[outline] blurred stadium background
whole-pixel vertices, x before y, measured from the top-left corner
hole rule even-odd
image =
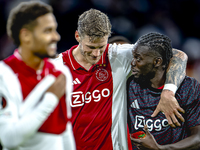
[[[187,75],[194,77],[200,82],[200,0],[40,0],[51,5],[54,9],[54,13],[58,22],[58,31],[61,36],[61,40],[58,44],[58,53],[62,52],[68,49],[77,43],[74,37],[74,34],[77,27],[77,21],[80,14],[87,10],[91,8],[95,8],[100,10],[106,13],[109,17],[111,21],[112,25],[112,36],[117,35],[121,35],[127,37],[134,44],[138,38],[138,37],[151,31],[156,31],[168,35],[172,39],[172,43],[173,47],[181,50],[185,52],[189,57],[187,69]],[[25,0],[0,0],[0,18],[1,22],[0,35],[0,60],[5,58],[12,54],[15,48],[11,40],[7,37],[6,30],[6,23],[9,12],[13,7],[22,1],[27,1]]]

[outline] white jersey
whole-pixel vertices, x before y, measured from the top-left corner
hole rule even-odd
[[[128,150],[127,135],[127,122],[126,79],[130,72],[131,68],[132,54],[132,50],[135,46],[130,44],[116,45],[117,44],[109,45],[109,43],[104,53],[98,63],[94,65],[88,70],[84,69],[81,65],[77,63],[72,54],[73,49],[77,46],[75,46],[65,52],[61,54],[57,61],[62,61],[69,68],[71,72],[73,77],[73,81],[74,89],[72,93],[72,99],[71,103],[72,111],[72,119],[73,129],[77,147],[78,150],[83,150],[90,149],[95,150],[99,149],[114,150]]]
[[[14,54],[3,61],[0,61],[0,133],[0,140],[4,148],[4,149],[21,150],[62,150],[75,149],[75,144],[70,120],[71,116],[71,108],[69,104],[71,98],[70,94],[72,90],[71,81],[72,83],[72,78],[68,68],[66,68],[59,66],[59,68],[54,65],[47,59],[44,60],[44,66],[42,71],[38,73],[33,68],[28,67],[21,59],[17,49]],[[59,101],[54,94],[46,91],[52,84],[55,80],[57,76],[62,73],[65,75],[67,80],[66,87],[66,94]],[[62,68],[62,71],[59,70]]]

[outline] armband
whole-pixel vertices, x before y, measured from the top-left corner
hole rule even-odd
[[[168,90],[175,92],[173,93],[175,94],[177,90],[178,89],[176,85],[169,83],[171,84],[165,84],[163,90],[167,89]]]

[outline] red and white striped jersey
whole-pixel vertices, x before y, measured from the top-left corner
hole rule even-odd
[[[111,150],[128,150],[127,135],[127,115],[126,92],[126,78],[130,72],[131,66],[132,54],[132,50],[134,46],[130,44],[116,45],[117,44],[110,45],[108,44],[106,49],[98,63],[92,66],[88,71],[81,66],[74,58],[72,54],[73,49],[77,47],[77,46],[72,47],[71,49],[61,53],[57,60],[58,61],[62,61],[69,68],[71,72],[73,77],[73,81],[72,83],[74,87],[72,94],[72,99],[71,103],[72,111],[72,118],[73,128],[76,144],[78,150],[85,150],[83,149],[92,150],[102,149]]]

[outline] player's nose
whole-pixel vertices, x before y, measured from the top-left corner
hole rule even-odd
[[[135,59],[133,57],[131,64],[133,66],[135,66]]]
[[[93,53],[92,51],[93,56],[97,57],[100,56],[100,49],[95,49],[94,51],[93,49]]]

